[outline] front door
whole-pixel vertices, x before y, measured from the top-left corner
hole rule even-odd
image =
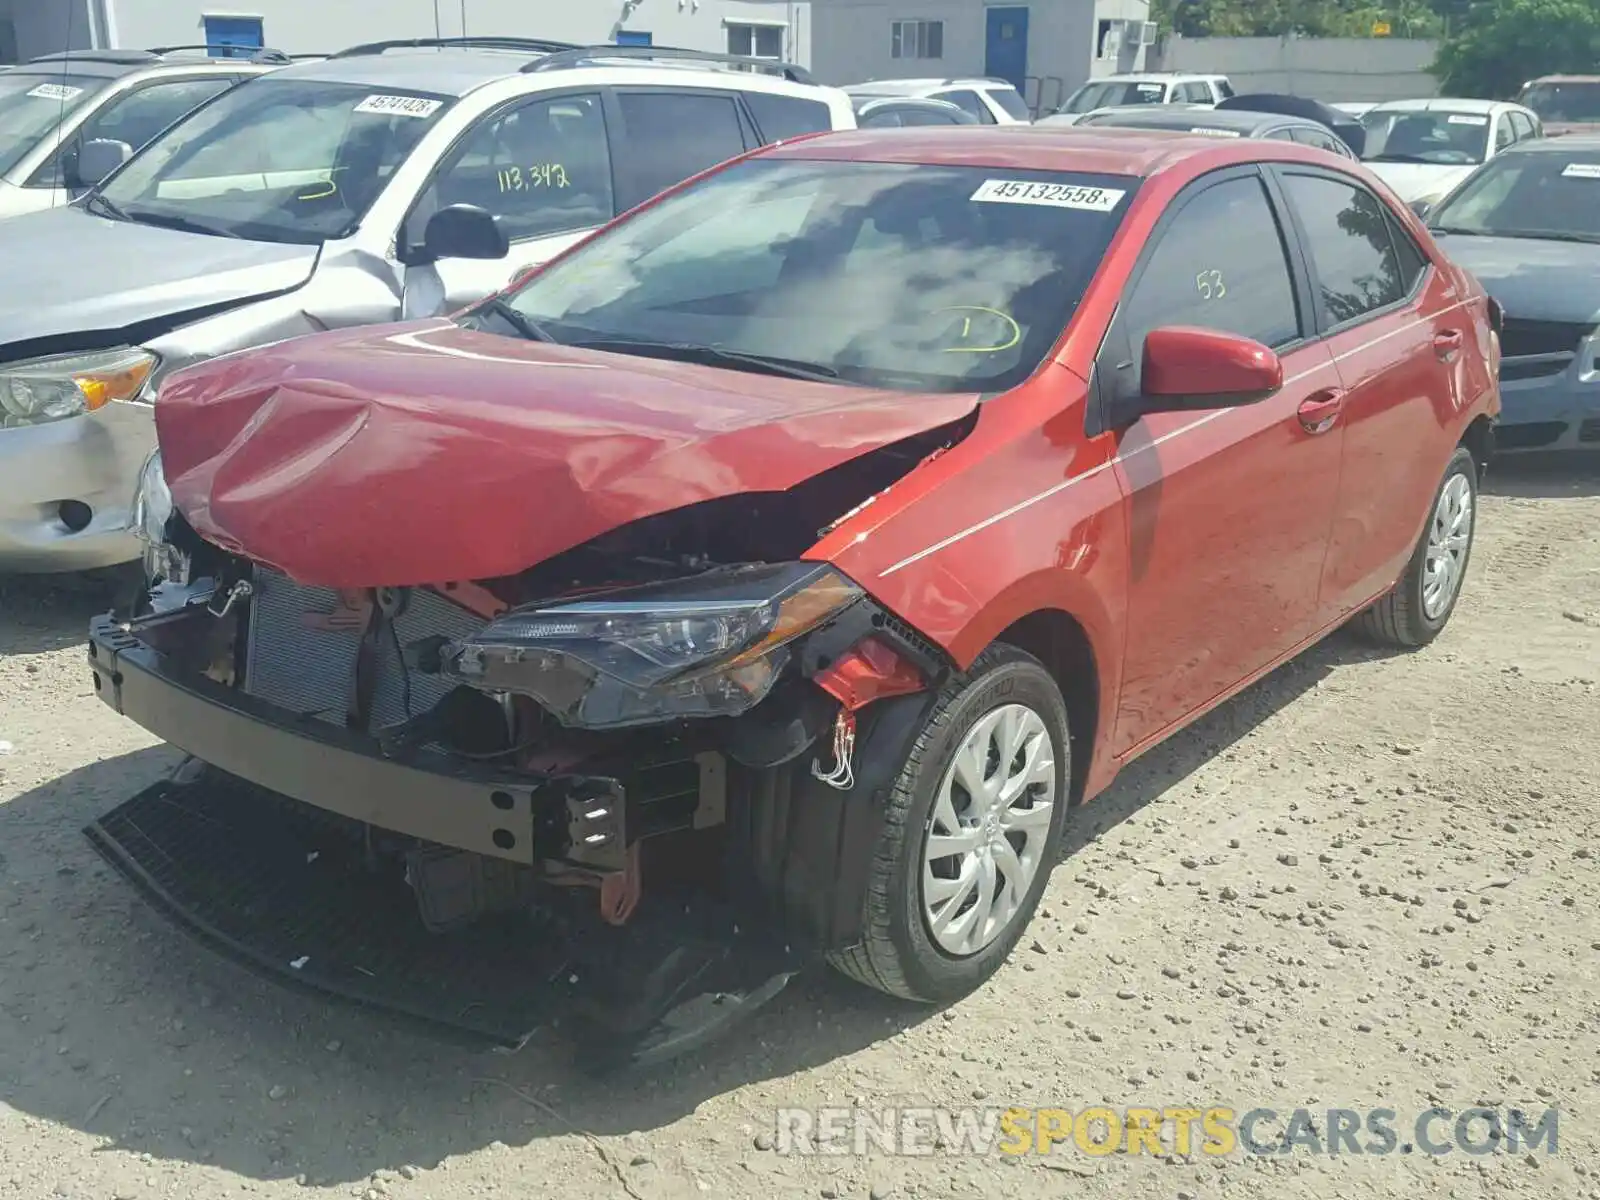
[[[991,78],[1004,79],[1021,93],[1025,88],[1029,11],[1027,6],[991,7],[986,10],[985,74]]]
[[[1303,229],[1323,329],[1345,390],[1340,419],[1345,427],[1343,473],[1322,588],[1328,620],[1351,611],[1395,580],[1412,552],[1440,476],[1417,468],[1418,455],[1433,446],[1440,473],[1449,451],[1445,420],[1489,384],[1482,376],[1486,348],[1476,346],[1474,323],[1443,273],[1427,270],[1429,260],[1374,194],[1349,176],[1307,168],[1277,168],[1285,194]]]
[[[1113,747],[1119,757],[1139,750],[1293,648],[1317,627],[1320,576],[1339,482],[1341,425],[1324,423],[1318,406],[1338,397],[1340,380],[1328,349],[1315,339],[1308,285],[1260,172],[1251,167],[1216,174],[1179,197],[1137,273],[1096,369],[1104,386],[1136,396],[1144,334],[1169,324],[1208,327],[1249,336],[1279,351],[1285,386],[1264,402],[1236,408],[1147,415],[1119,434],[1116,472],[1128,504],[1129,546],[1125,663]]]

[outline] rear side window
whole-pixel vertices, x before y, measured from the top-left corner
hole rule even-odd
[[[1310,127],[1293,127],[1291,131],[1294,140],[1298,142],[1334,153],[1346,158],[1350,157],[1342,142],[1333,135]]]
[[[1218,79],[1212,82],[1220,100],[1230,98],[1235,95],[1235,91],[1227,80]]]
[[[973,90],[959,90],[938,93],[937,98],[955,104],[983,124],[995,124],[996,120],[991,112]]]
[[[628,140],[626,160],[632,176],[621,207],[629,208],[691,176],[746,151],[737,104],[732,95],[682,92],[639,93],[627,91],[618,96]]]
[[[1179,100],[1184,103],[1193,103],[1206,104],[1212,102],[1211,92],[1205,84],[1197,82],[1189,82],[1181,85],[1179,89]]]
[[[757,92],[746,92],[744,98],[757,123],[763,140],[769,143],[810,133],[829,131],[832,127],[831,113],[827,104],[816,100]]]
[[[1283,236],[1261,180],[1243,176],[1209,186],[1185,203],[1161,237],[1127,303],[1128,331],[1136,363],[1140,358],[1145,334],[1166,325],[1192,325],[1235,333],[1277,348],[1301,337],[1295,292]]]
[[[994,87],[987,90],[988,96],[1007,114],[1020,121],[1031,121],[1031,113],[1023,99],[1013,87]]]
[[[1384,205],[1363,187],[1326,177],[1286,172],[1283,184],[1298,213],[1307,237],[1324,307],[1332,324],[1339,326],[1401,301],[1408,291],[1393,241],[1391,220]]]

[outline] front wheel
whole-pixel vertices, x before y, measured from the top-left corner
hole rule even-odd
[[[1444,628],[1453,613],[1470,560],[1477,514],[1477,468],[1470,450],[1459,446],[1450,460],[1436,495],[1431,517],[1400,580],[1390,592],[1358,616],[1354,626],[1370,640],[1383,645],[1414,649],[1431,643]]]
[[[908,999],[942,1003],[970,992],[992,975],[1011,952],[1037,907],[1059,849],[1070,778],[1068,716],[1057,685],[1038,660],[1013,647],[998,643],[944,687],[889,797],[866,900],[863,942],[829,959],[839,971],[875,989]]]

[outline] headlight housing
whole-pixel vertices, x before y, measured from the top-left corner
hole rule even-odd
[[[0,427],[17,427],[64,419],[93,412],[112,402],[134,400],[145,390],[159,361],[157,356],[140,348],[122,347],[104,351],[48,357],[0,366]]]
[[[147,582],[152,585],[162,581],[184,584],[188,582],[190,564],[186,556],[169,543],[167,536],[168,524],[175,511],[171,494],[166,482],[160,454],[159,449],[149,456],[141,468],[131,507],[130,529],[143,545],[143,563]]]
[[[828,565],[811,563],[743,565],[655,585],[612,591],[572,602],[515,609],[491,622],[475,635],[446,648],[440,659],[444,673],[481,690],[529,695],[566,725],[587,728],[613,728],[681,718],[736,716],[764,699],[788,662],[792,641],[829,622],[863,597],[862,589]]]

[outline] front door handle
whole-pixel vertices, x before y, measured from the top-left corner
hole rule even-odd
[[[1310,396],[1299,405],[1297,413],[1301,425],[1308,433],[1317,434],[1326,432],[1332,428],[1341,412],[1344,396],[1343,391],[1330,389]]]
[[[1432,341],[1436,355],[1443,361],[1450,362],[1463,346],[1464,336],[1460,330],[1448,330],[1437,334]]]

